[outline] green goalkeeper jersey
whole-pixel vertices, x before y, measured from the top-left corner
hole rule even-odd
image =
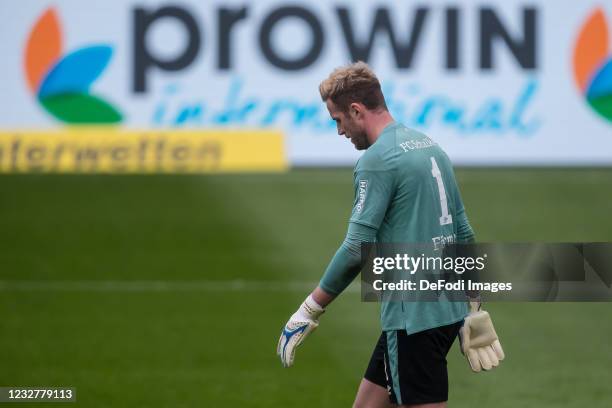
[[[374,144],[367,149],[357,163],[354,172],[355,197],[349,224],[366,227],[376,232],[376,241],[380,243],[417,244],[433,244],[437,246],[448,243],[473,241],[473,235],[466,216],[450,160],[442,149],[426,135],[394,122],[386,127]],[[463,302],[452,302],[442,299],[436,302],[405,302],[395,301],[382,303],[381,320],[383,330],[397,330],[404,329],[412,333],[457,322],[467,315],[467,304]],[[322,287],[326,290],[324,277]]]

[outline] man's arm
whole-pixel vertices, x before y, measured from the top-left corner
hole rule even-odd
[[[476,291],[472,292],[467,292],[469,305],[469,315],[464,319],[464,323],[460,330],[460,347],[462,352],[466,357],[472,371],[477,372],[484,370],[489,370],[498,366],[505,357],[504,352],[488,312],[481,310],[481,302],[479,293]],[[457,215],[457,242],[461,244],[473,244],[475,241],[475,237],[466,215],[462,203],[461,208]]]
[[[362,243],[372,242],[376,242],[377,229],[373,227],[350,221],[346,237],[329,264],[319,284],[319,288],[330,295],[337,296],[350,284],[360,271],[362,266],[361,247]]]
[[[305,300],[291,317],[283,329],[277,347],[277,353],[285,367],[290,367],[293,363],[296,348],[300,346],[307,336],[318,327],[318,319],[328,305],[349,285],[359,272],[362,266],[361,253],[361,242],[375,242],[377,229],[351,222],[345,239],[328,266],[319,284]]]
[[[457,225],[457,244],[471,244],[475,243],[475,235],[466,215],[462,203],[461,208],[456,215]],[[481,305],[479,291],[466,289],[465,293],[467,296],[470,310],[480,310]],[[461,246],[462,256],[474,257],[473,247],[469,245],[467,246]],[[469,276],[478,281],[478,275],[477,271],[471,271]]]
[[[394,173],[388,169],[378,155],[366,153],[358,162],[354,175],[354,202],[346,237],[329,264],[318,286],[306,299],[285,325],[278,343],[277,352],[284,366],[289,368],[293,363],[295,350],[314,329],[318,328],[318,319],[323,312],[325,307],[349,285],[360,271],[362,266],[361,251],[361,242],[375,242],[377,233],[386,213],[390,201],[394,192]]]
[[[461,207],[456,216],[457,222],[457,242],[461,244],[475,243],[475,235],[467,217],[462,203]]]
[[[327,307],[336,297],[335,295],[330,294],[326,292],[319,286],[317,286],[313,291],[311,294],[313,300],[323,308]]]

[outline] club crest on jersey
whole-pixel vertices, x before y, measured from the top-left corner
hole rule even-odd
[[[356,209],[356,213],[361,213],[365,201],[367,189],[367,184],[368,184],[367,180],[359,180],[358,195],[358,201],[355,208]]]

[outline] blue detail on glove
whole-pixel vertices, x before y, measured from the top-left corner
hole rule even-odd
[[[294,335],[298,333],[302,333],[306,328],[308,325],[306,322],[306,324],[291,331],[286,329],[287,328],[283,328],[283,336],[287,337],[286,338],[286,341],[283,347],[282,355],[284,356],[285,354],[285,350],[289,341]]]

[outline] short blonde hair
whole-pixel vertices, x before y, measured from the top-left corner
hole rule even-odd
[[[328,78],[321,82],[319,90],[322,100],[325,102],[329,99],[343,111],[347,111],[351,103],[358,102],[363,104],[367,109],[372,110],[387,109],[379,80],[371,69],[365,62],[360,61],[349,65],[337,68],[330,74]]]

